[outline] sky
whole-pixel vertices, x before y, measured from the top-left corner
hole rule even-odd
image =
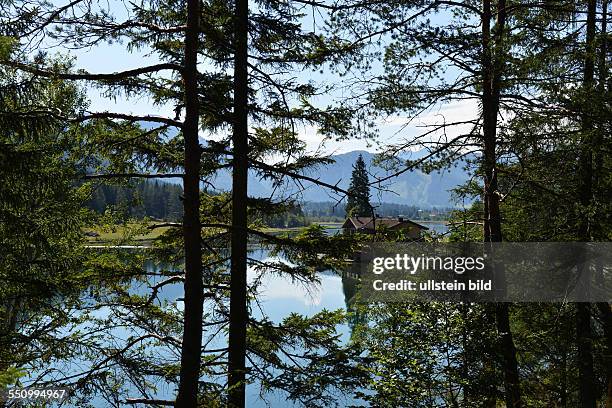
[[[372,152],[379,152],[386,145],[397,143],[405,139],[409,139],[423,131],[423,126],[463,119],[475,116],[477,105],[472,101],[467,102],[457,102],[425,113],[411,120],[404,116],[395,116],[384,118],[380,118],[376,121],[379,137],[375,143],[366,140],[354,139],[340,141],[328,140],[321,146],[323,138],[313,126],[302,126],[297,130],[310,151],[318,150],[328,154],[337,154],[357,150],[366,150]],[[94,73],[108,73],[129,69],[160,62],[155,56],[148,55],[142,51],[128,52],[121,43],[99,45],[94,48],[80,50],[54,49],[49,51],[75,58],[75,68],[84,70]],[[87,93],[91,103],[90,111],[106,111],[136,114],[149,114],[173,117],[172,106],[153,106],[150,100],[145,97],[128,99],[122,98],[110,99],[103,96],[99,89],[88,89]],[[114,10],[120,15],[125,16],[125,9],[121,6],[114,6]],[[450,132],[447,136],[451,137],[466,129],[458,127]],[[306,78],[313,74],[305,72],[295,74],[299,77]],[[200,136],[206,140],[215,137],[204,133]],[[61,4],[65,2],[56,0],[54,3]]]

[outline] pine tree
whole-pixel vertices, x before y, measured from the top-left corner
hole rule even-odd
[[[84,142],[91,150],[91,167],[104,173],[84,176],[87,180],[108,179],[155,178],[164,177],[164,171],[182,169],[184,173],[172,173],[172,177],[182,177],[184,182],[183,238],[174,249],[182,250],[185,261],[184,274],[170,274],[173,281],[183,281],[185,285],[183,339],[179,341],[181,360],[177,401],[193,407],[197,398],[201,356],[200,350],[202,314],[202,247],[200,243],[199,200],[199,178],[201,153],[198,138],[199,118],[207,115],[199,111],[200,89],[197,68],[199,21],[199,2],[191,0],[185,3],[175,4],[144,2],[142,8],[135,5],[131,11],[136,21],[129,21],[117,30],[116,16],[102,5],[97,3],[79,4],[75,2],[61,8],[44,2],[38,3],[31,15],[18,4],[8,3],[0,16],[0,25],[10,36],[24,40],[23,51],[19,56],[2,57],[2,65],[31,74],[35,77],[82,81],[89,85],[96,83],[105,87],[109,93],[146,94],[160,103],[170,103],[177,107],[177,118],[185,111],[184,120],[151,115],[133,115],[120,112],[86,112],[83,108],[77,112],[57,110],[50,113],[60,117],[70,123],[80,124],[87,137]],[[172,47],[160,46],[158,56],[163,62],[108,74],[72,73],[70,65],[62,61],[30,60],[25,37],[49,32],[54,31],[51,35],[58,46],[70,44],[74,48],[86,47],[118,36],[130,41],[130,49],[138,49],[142,45],[165,43],[170,35],[175,40]],[[116,254],[115,261],[100,269],[99,274],[113,270],[118,287],[126,284],[125,263],[137,269],[139,257]],[[165,334],[149,333],[143,340],[159,337],[166,347],[175,347],[176,343],[169,337],[181,335],[163,324],[157,324],[157,329]],[[119,385],[128,381],[144,384],[143,375],[127,376],[115,379]],[[122,297],[110,286],[95,288],[107,296]],[[143,314],[157,308],[152,303],[153,297],[149,303],[140,301]],[[133,348],[141,341],[128,341],[122,356],[134,352]],[[113,388],[104,379],[98,378],[102,390]],[[162,28],[158,23],[157,16],[164,16],[168,28]],[[101,260],[94,257],[85,267],[92,265]],[[169,128],[180,129],[171,135],[166,134]],[[129,307],[134,304],[124,299],[119,301]],[[107,395],[108,400],[116,400],[117,396]],[[102,353],[92,354],[94,361]],[[104,365],[93,364],[99,371]],[[143,122],[152,127],[144,130]],[[147,29],[150,35],[140,36]],[[156,318],[151,315],[142,322]],[[141,384],[134,389],[143,389]]]
[[[347,204],[345,208],[347,217],[354,216],[362,217],[373,216],[372,211],[372,207],[370,203],[370,195],[369,180],[365,162],[361,154],[360,153],[353,167],[350,186],[348,192]]]
[[[607,2],[547,2],[540,5],[499,0],[478,2],[390,2],[380,6],[368,5],[366,15],[356,17],[349,12],[338,16],[341,25],[360,34],[355,43],[388,33],[384,55],[385,75],[372,74],[373,90],[369,104],[387,114],[401,111],[417,114],[433,105],[472,98],[480,104],[472,117],[465,116],[454,121],[443,120],[429,126],[425,133],[402,142],[396,149],[418,146],[429,148],[428,157],[408,162],[401,172],[416,168],[430,170],[448,165],[464,150],[461,145],[480,149],[483,153],[475,159],[475,174],[482,177],[475,195],[482,198],[466,215],[463,239],[478,238],[491,242],[510,240],[557,241],[594,239],[577,234],[587,224],[592,235],[600,230],[598,239],[603,241],[609,200],[604,198],[605,180],[597,180],[599,170],[608,166],[605,142],[594,130],[609,130],[609,108],[601,100],[609,97],[608,84],[605,17]],[[537,347],[523,343],[535,333],[553,332],[555,324],[543,318],[534,325],[516,315],[534,313],[522,305],[500,305],[483,313],[484,322],[490,322],[493,314],[496,318],[498,338],[478,352],[498,361],[503,370],[506,406],[529,406],[556,400],[556,395],[536,391],[534,385],[543,383],[542,371],[555,383],[561,371],[563,387],[560,398],[563,406],[577,406],[581,393],[585,400],[581,405],[592,407],[598,391],[594,391],[591,342],[596,332],[588,327],[597,323],[591,306],[578,319],[583,324],[572,328],[573,314],[563,309],[564,344],[579,353],[578,362],[562,353],[555,355],[562,369],[552,368],[544,352],[527,360],[515,351],[512,335],[514,330],[520,329],[521,350],[540,351]],[[493,381],[479,393],[480,400],[495,403],[499,381],[493,364],[478,369],[488,370]],[[593,92],[594,46],[601,44],[601,89]],[[444,22],[438,17],[446,11],[465,23]],[[532,372],[535,363],[541,370],[523,383],[524,375]],[[453,137],[450,131],[455,125],[466,125],[467,131],[458,130]],[[556,311],[542,307],[538,311],[544,316],[554,315]],[[601,35],[596,35],[595,21],[602,21]],[[609,305],[605,304],[600,313],[604,316],[609,315]],[[595,180],[602,182],[599,193],[594,187]],[[373,46],[370,58],[381,50]],[[595,10],[597,4],[603,4],[600,13]],[[579,387],[566,386],[575,382]]]
[[[27,15],[19,8],[7,10],[7,27],[27,27],[27,33],[16,33],[26,44],[28,35],[49,34],[59,45],[78,48],[123,40],[131,52],[153,50],[162,63],[110,74],[93,74],[64,65],[36,64],[32,61],[1,61],[7,65],[38,75],[97,84],[110,94],[147,95],[157,104],[174,106],[176,116],[131,115],[119,112],[85,112],[70,119],[91,132],[90,147],[95,153],[98,174],[87,174],[87,180],[182,177],[184,181],[184,219],[159,241],[160,258],[173,263],[185,258],[185,271],[164,270],[155,282],[138,264],[144,256],[118,253],[94,258],[88,265],[87,273],[113,273],[112,285],[95,287],[96,299],[109,299],[133,313],[121,317],[122,324],[133,329],[130,338],[103,358],[90,347],[88,356],[93,368],[82,383],[96,387],[79,387],[76,397],[85,398],[86,389],[95,389],[115,405],[120,396],[132,402],[153,403],[150,377],[179,383],[178,399],[163,403],[195,407],[195,400],[211,406],[229,398],[232,405],[243,405],[245,382],[259,382],[264,389],[283,389],[291,399],[305,401],[329,401],[328,388],[355,387],[348,347],[342,347],[335,330],[343,318],[342,312],[323,313],[312,318],[293,317],[277,323],[251,315],[248,301],[257,294],[259,278],[250,283],[245,280],[246,262],[257,266],[257,273],[278,272],[278,264],[253,261],[246,255],[246,241],[254,235],[266,245],[293,251],[296,267],[281,267],[279,271],[305,283],[316,284],[316,265],[339,264],[353,248],[346,238],[330,237],[316,228],[295,239],[280,239],[257,229],[254,221],[284,205],[287,198],[280,195],[260,200],[248,197],[244,178],[250,170],[280,186],[297,181],[321,184],[341,195],[346,191],[304,175],[305,169],[329,163],[329,158],[309,155],[296,127],[301,124],[316,126],[324,136],[347,137],[351,124],[350,110],[342,108],[318,108],[309,101],[321,92],[309,79],[304,83],[276,75],[291,66],[312,68],[326,61],[329,45],[323,36],[301,27],[303,4],[269,2],[269,6],[253,8],[237,1],[241,19],[233,19],[233,3],[188,1],[182,3],[147,1],[130,6],[129,19],[102,3],[70,4],[62,8],[41,0],[35,14]],[[214,174],[220,169],[234,167],[235,183],[233,194],[197,194],[200,180],[214,189]],[[175,282],[185,282],[184,314],[156,302],[158,291]],[[234,127],[234,137],[198,144],[198,120],[204,132]],[[150,297],[134,294],[128,288],[134,278],[150,284]],[[99,337],[111,336],[111,328],[101,319],[89,318],[100,327]],[[156,361],[152,354],[181,356],[181,366],[174,360]],[[344,374],[335,381],[322,384],[318,379],[338,371]],[[229,236],[233,235],[231,275],[227,273]],[[202,296],[215,301],[207,304],[206,321],[202,321]],[[164,352],[146,354],[142,351],[153,343]],[[230,374],[230,388],[219,378]],[[316,344],[317,357],[305,345]],[[203,335],[208,339],[199,351],[198,346]],[[227,65],[236,57],[234,73]],[[198,58],[206,62],[206,69],[196,64]],[[220,348],[210,348],[219,342],[230,346]],[[277,163],[270,163],[271,157],[282,157]],[[224,329],[231,320],[229,337]],[[133,392],[141,392],[142,398],[134,398]],[[282,359],[291,352],[291,362]],[[254,368],[245,371],[245,361]],[[134,371],[134,366],[148,367]]]
[[[65,337],[65,325],[74,320],[69,311],[80,302],[81,291],[91,283],[83,277],[80,270],[85,259],[81,245],[83,240],[82,229],[86,221],[86,214],[81,208],[88,195],[88,187],[74,184],[74,178],[82,170],[78,164],[82,156],[78,144],[73,141],[78,135],[73,126],[48,114],[47,109],[74,113],[83,107],[78,88],[63,81],[50,81],[22,74],[0,66],[0,283],[0,387],[14,384],[19,377],[57,358],[70,358],[77,354],[76,350],[58,346]],[[11,39],[3,37],[0,31],[0,57],[11,55]],[[41,111],[33,115],[28,108],[34,105]]]

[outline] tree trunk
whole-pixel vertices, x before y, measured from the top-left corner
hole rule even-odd
[[[247,198],[248,152],[248,74],[247,70],[248,56],[248,0],[236,0],[234,23],[234,86],[233,161],[232,211],[230,305],[229,331],[228,404],[231,408],[245,407],[245,385],[246,335],[248,319],[247,298]]]
[[[609,303],[603,302],[599,302],[597,305],[600,312],[606,342],[604,352],[605,353],[603,361],[606,368],[607,383],[606,390],[606,408],[612,408],[612,310]],[[607,18],[608,0],[603,0],[602,5],[601,34],[601,42],[599,68],[599,95],[606,95],[607,71],[606,63],[607,55]],[[602,176],[603,159],[601,157],[600,145],[604,130],[600,130],[597,135],[597,144],[595,160],[596,166],[595,172],[596,188],[597,190],[597,184]],[[602,274],[602,266],[600,262],[597,269],[598,277]]]
[[[606,400],[606,408],[612,408],[612,310],[609,303],[601,302],[597,304],[601,317],[602,323],[604,330],[604,336],[606,341],[603,361],[606,368],[607,381]]]
[[[576,322],[578,354],[579,382],[579,395],[581,408],[595,408],[596,404],[592,346],[592,338],[591,317],[590,304],[582,302],[576,304]]]
[[[483,4],[482,27],[482,42],[483,52],[482,63],[483,85],[482,103],[483,111],[483,148],[485,220],[484,237],[485,242],[502,242],[501,217],[499,208],[498,183],[496,171],[496,144],[497,118],[499,110],[500,89],[501,79],[504,63],[502,54],[504,33],[506,22],[506,7],[505,0],[499,0],[496,20],[494,46],[496,53],[492,55],[490,22],[492,17],[490,0],[484,0]],[[495,317],[497,330],[500,337],[500,344],[504,377],[506,406],[510,408],[518,408],[522,406],[520,391],[520,383],[515,348],[510,328],[509,307],[508,303],[500,303],[495,306]]]
[[[197,66],[199,24],[199,0],[187,0],[187,27],[185,39],[185,51],[183,73],[183,80],[185,100],[185,119],[183,124],[184,148],[184,209],[183,228],[185,259],[184,306],[184,329],[181,353],[180,379],[176,407],[196,407],[197,403],[202,334],[203,294],[201,251],[200,202],[199,175],[200,171],[200,149],[198,137],[199,115]]]
[[[563,353],[560,370],[561,371],[560,376],[560,404],[560,408],[567,408],[568,395],[567,390],[568,390],[567,371],[567,350],[563,349]]]
[[[589,303],[576,303],[576,321],[578,357],[579,392],[580,408],[594,408],[596,404],[592,344],[593,339],[591,323],[591,309]],[[579,238],[585,242],[591,241],[591,231],[589,218],[586,214],[586,208],[592,203],[593,183],[593,154],[592,145],[594,129],[592,119],[588,114],[582,114],[582,143],[579,168],[580,178],[578,192],[581,205],[581,215],[579,223]],[[584,68],[584,78],[583,82],[585,93],[588,94],[593,90],[595,63],[595,36],[596,14],[596,0],[587,0],[586,50]],[[590,268],[586,264],[584,268]]]

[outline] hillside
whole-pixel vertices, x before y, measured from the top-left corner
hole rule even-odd
[[[372,203],[378,203],[382,202],[417,206],[422,207],[449,207],[453,206],[449,190],[466,181],[469,175],[460,167],[450,169],[446,172],[426,174],[420,171],[411,171],[402,174],[395,179],[386,183],[383,189],[372,189]],[[353,165],[359,154],[362,154],[370,173],[375,176],[381,177],[387,174],[385,170],[372,165],[373,154],[366,151],[354,151],[347,153],[331,156],[336,162],[308,173],[309,176],[315,177],[327,183],[336,184],[340,187],[346,189],[349,184]],[[302,201],[315,202],[333,201],[337,197],[325,189],[304,181],[305,190],[301,194]],[[253,196],[260,197],[270,195],[273,191],[272,184],[266,180],[260,180],[254,172],[249,175],[249,193]],[[231,189],[231,174],[228,170],[219,174],[213,182],[217,189],[227,190]],[[287,186],[287,194],[294,193],[298,190],[296,186]],[[415,152],[412,157],[419,157],[419,152]]]

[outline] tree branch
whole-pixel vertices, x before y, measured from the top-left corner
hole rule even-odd
[[[95,119],[120,119],[135,122],[139,121],[161,123],[171,126],[181,128],[183,124],[179,121],[160,116],[144,115],[134,115],[111,112],[92,112],[70,120],[74,122],[80,122]]]
[[[126,404],[138,404],[153,405],[174,406],[176,402],[169,400],[154,399],[140,398],[127,398],[125,401]]]
[[[135,77],[144,74],[156,72],[164,70],[174,70],[180,72],[182,71],[182,66],[171,63],[164,63],[118,72],[102,74],[89,73],[85,71],[81,71],[78,73],[63,73],[51,71],[15,61],[11,61],[3,60],[0,64],[14,68],[39,76],[50,78],[56,78],[68,80],[83,80],[106,81],[117,81]]]

